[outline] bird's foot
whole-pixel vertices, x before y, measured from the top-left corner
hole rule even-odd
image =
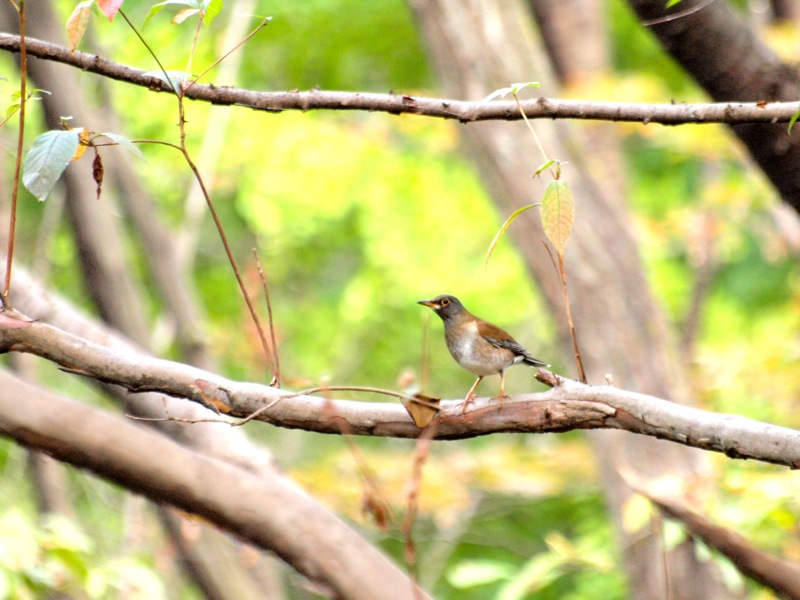
[[[474,393],[469,393],[462,402],[460,406],[462,415],[466,414],[466,409],[469,404],[474,403],[476,396]]]
[[[501,410],[503,406],[503,401],[504,399],[509,397],[508,395],[503,392],[502,392],[497,396],[492,398],[492,400],[497,400],[498,404],[498,410]]]

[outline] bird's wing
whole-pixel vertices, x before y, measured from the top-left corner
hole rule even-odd
[[[535,358],[521,345],[503,330],[489,323],[481,322],[478,326],[478,331],[481,336],[492,345],[509,350],[517,356],[522,358],[517,360],[533,366],[540,366],[545,367],[550,365]]]

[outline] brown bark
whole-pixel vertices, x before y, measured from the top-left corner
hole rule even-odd
[[[589,175],[582,151],[582,138],[565,123],[536,122],[535,127],[550,157],[570,162],[563,172],[576,197],[577,213],[574,231],[566,252],[573,311],[590,383],[602,381],[604,373],[612,373],[616,385],[684,402],[687,394],[665,322],[653,299],[642,268],[628,217],[616,192]],[[531,16],[519,2],[420,0],[412,3],[447,94],[476,100],[512,82],[538,80],[546,94],[557,87],[531,24]],[[630,577],[632,598],[662,598],[669,591],[672,598],[695,598],[701,588],[705,598],[730,597],[719,585],[715,575],[688,553],[669,555],[669,585],[664,581],[663,554],[656,539],[639,534],[637,545],[622,527],[620,508],[629,494],[615,473],[612,462],[620,462],[644,474],[670,471],[692,478],[694,457],[686,452],[659,442],[604,435],[600,456],[606,477],[609,505],[622,536],[624,563]],[[540,196],[547,181],[531,182],[531,174],[543,160],[524,128],[498,122],[466,126],[462,135],[502,216]],[[547,254],[542,249],[543,236],[537,215],[529,210],[510,230],[557,321],[565,357],[571,353],[558,282]]]
[[[32,449],[44,451],[58,459],[89,470],[160,503],[165,503],[204,518],[265,550],[273,551],[303,574],[330,587],[337,596],[354,600],[430,598],[421,590],[415,590],[412,581],[383,554],[355,533],[343,522],[287,480],[275,477],[268,480],[221,461],[201,455],[175,443],[164,436],[114,415],[35,387],[0,371],[0,433]]]
[[[752,27],[724,1],[685,0],[667,11],[662,0],[628,0],[643,22],[658,21],[648,27],[657,37],[663,46],[708,93],[715,101],[741,101],[772,102],[800,97],[800,74],[796,68],[786,64],[759,39]],[[790,136],[784,124],[742,124],[732,126],[733,130],[787,203],[800,212],[800,128],[795,127]],[[670,20],[662,20],[672,13],[683,15]],[[688,13],[702,4],[702,9]]]

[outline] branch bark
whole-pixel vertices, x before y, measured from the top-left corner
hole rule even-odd
[[[296,91],[262,92],[210,84],[194,84],[186,90],[185,98],[223,105],[232,105],[270,112],[281,112],[287,110],[349,110],[406,114],[453,119],[466,123],[494,120],[514,121],[523,119],[515,101],[467,101],[406,95],[335,91]],[[706,104],[646,104],[561,100],[542,97],[520,102],[528,119],[571,119],[650,123],[669,125],[692,123],[787,123],[800,109],[800,102],[730,102]],[[65,47],[27,37],[26,50],[30,56],[58,62],[113,79],[148,88],[152,91],[173,93],[167,83],[146,71],[123,65],[96,55],[77,51],[73,54]],[[19,52],[19,36],[0,32],[0,50]],[[487,95],[495,90],[487,89],[480,92]]]
[[[404,600],[429,597],[421,590],[384,555],[355,533],[344,523],[292,484],[278,477],[265,479],[228,464],[193,452],[147,429],[125,421],[116,416],[29,385],[0,370],[0,434],[10,437],[27,447],[45,452],[58,459],[89,470],[151,499],[203,517],[234,534],[278,555],[300,572],[329,586],[339,597],[366,600],[377,598]]]
[[[8,311],[0,313],[0,352],[20,351],[37,355],[61,366],[64,370],[123,387],[133,393],[155,391],[201,404],[232,417],[247,418],[260,411],[255,419],[278,426],[332,434],[348,433],[362,435],[415,438],[421,433],[402,407],[396,404],[335,400],[295,394],[268,386],[246,382],[236,382],[188,365],[131,353],[121,353],[95,344],[46,324],[28,320],[23,316]],[[616,429],[667,440],[691,447],[721,452],[732,458],[754,459],[800,469],[800,431],[762,423],[739,416],[717,414],[680,405],[654,397],[606,386],[593,387],[559,377],[540,369],[537,379],[555,388],[547,392],[521,395],[514,401],[505,401],[502,409],[486,398],[476,400],[476,409],[462,416],[458,400],[448,401],[439,415],[436,439],[445,440],[461,439],[494,433],[530,433],[561,432],[577,429]],[[163,419],[173,418],[165,412]]]
[[[769,102],[800,98],[800,75],[795,67],[785,63],[763,43],[751,26],[726,2],[705,2],[701,0],[685,0],[668,10],[661,0],[628,0],[643,22],[656,21],[651,28],[664,47],[707,92],[714,100],[723,102],[734,98],[739,101],[753,100]],[[795,128],[790,136],[785,127],[775,124],[751,124],[738,124],[732,128],[787,203],[800,212],[800,129]],[[701,6],[700,10],[670,20],[662,18],[673,13],[685,13]]]

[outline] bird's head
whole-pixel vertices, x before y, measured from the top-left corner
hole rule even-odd
[[[417,303],[429,307],[443,320],[447,320],[465,311],[465,309],[459,300],[455,297],[451,295],[440,295],[430,300],[421,300]]]

